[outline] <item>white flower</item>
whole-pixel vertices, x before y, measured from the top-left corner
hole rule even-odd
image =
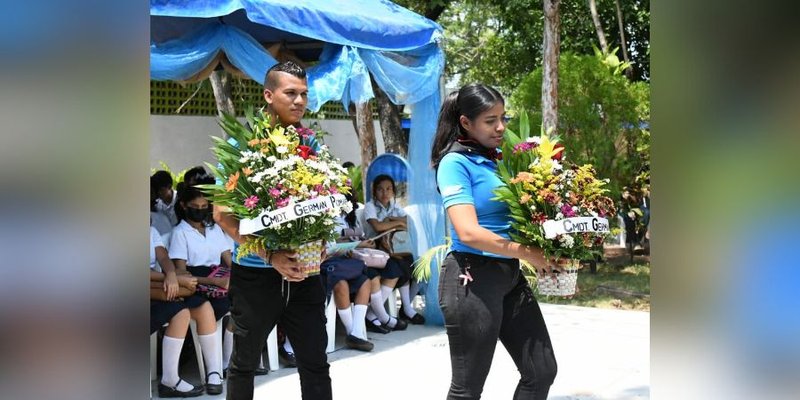
[[[558,163],[560,162],[556,160],[552,160],[553,166],[554,167],[552,167],[554,171],[559,171],[563,169],[563,167],[561,163]]]
[[[563,213],[560,212],[556,214],[555,219],[556,220],[560,220],[564,218],[564,217]]]
[[[276,157],[271,155],[272,156],[267,157],[267,161],[271,163],[275,163],[277,160],[277,158]]]
[[[292,223],[290,222],[286,224],[286,228],[290,228],[292,227]]]
[[[574,239],[569,235],[559,235],[559,240],[565,248],[572,248],[574,245]]]
[[[278,146],[276,149],[276,151],[280,154],[284,154],[288,153],[288,148],[285,146]]]
[[[530,137],[526,139],[526,142],[531,143],[541,144],[541,137],[537,136],[533,136],[535,137]]]

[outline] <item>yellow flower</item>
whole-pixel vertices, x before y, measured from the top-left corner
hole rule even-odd
[[[285,146],[289,147],[292,143],[290,139],[284,134],[284,130],[282,127],[273,130],[269,135],[269,138],[273,144],[277,147],[278,146]]]
[[[556,142],[550,140],[548,135],[542,135],[540,144],[536,149],[543,161],[546,160],[551,160],[554,156],[563,151],[563,148],[555,148]]]

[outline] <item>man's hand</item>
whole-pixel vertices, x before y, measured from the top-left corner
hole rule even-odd
[[[179,285],[176,274],[173,272],[168,272],[165,276],[163,283],[163,289],[166,294],[167,301],[175,300],[177,296],[179,288]]]
[[[292,282],[298,282],[304,280],[307,276],[300,270],[300,265],[297,261],[297,253],[289,251],[278,250],[273,252],[272,252],[270,260],[273,267],[283,276],[285,280]],[[264,258],[262,254],[258,254],[260,255]]]

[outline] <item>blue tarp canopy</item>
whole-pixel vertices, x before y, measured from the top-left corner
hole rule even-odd
[[[150,0],[151,25],[150,68],[151,79],[183,81],[204,79],[218,64],[263,84],[266,71],[277,62],[270,49],[291,50],[292,55],[308,63],[309,109],[316,112],[327,101],[341,101],[347,109],[351,102],[362,103],[374,97],[370,75],[393,103],[411,105],[412,112],[408,161],[415,171],[409,182],[409,204],[421,224],[413,237],[418,254],[444,242],[444,214],[429,159],[440,104],[439,81],[444,65],[444,54],[440,45],[442,29],[438,24],[386,0],[220,0]],[[427,304],[438,304],[436,291],[438,274],[433,274]],[[442,325],[441,315],[436,307],[429,307],[428,320]]]

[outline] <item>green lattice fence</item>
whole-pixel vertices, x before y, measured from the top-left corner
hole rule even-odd
[[[207,79],[200,82],[184,84],[171,81],[150,81],[150,113],[154,115],[213,116],[217,115],[216,104],[210,83]],[[232,95],[237,115],[242,116],[247,104],[263,105],[263,87],[253,80],[232,78]],[[330,102],[323,105],[318,113],[307,113],[307,118],[340,119],[351,119],[339,102]],[[372,116],[377,119],[377,111]]]

